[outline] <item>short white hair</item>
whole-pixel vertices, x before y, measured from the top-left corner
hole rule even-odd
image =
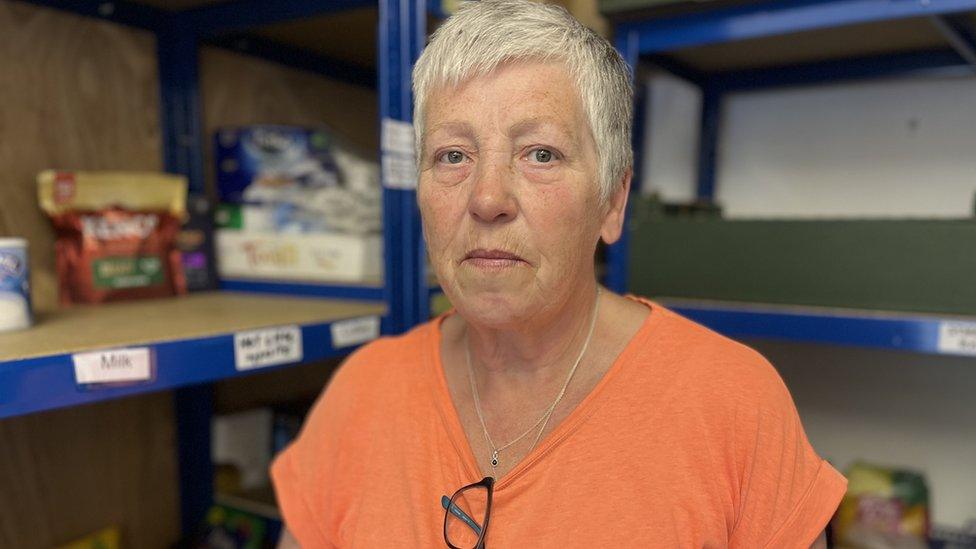
[[[633,92],[629,67],[609,42],[584,26],[562,7],[523,0],[481,0],[464,3],[432,36],[413,69],[414,119],[417,154],[419,160],[423,145],[425,103],[432,88],[444,85],[457,86],[469,79],[488,74],[505,62],[531,61],[564,63],[575,82],[596,145],[599,162],[600,196],[605,203],[633,162],[631,139]]]

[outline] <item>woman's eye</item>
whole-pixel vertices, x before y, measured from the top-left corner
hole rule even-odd
[[[555,156],[553,152],[546,149],[536,149],[530,152],[530,157],[535,161],[541,163],[548,163],[552,161]]]
[[[439,160],[446,163],[451,164],[457,164],[461,163],[464,159],[464,155],[462,152],[454,150],[456,151],[449,151],[441,155]]]

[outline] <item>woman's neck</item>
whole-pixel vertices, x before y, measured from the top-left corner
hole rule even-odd
[[[557,380],[561,382],[578,357],[589,336],[591,324],[596,313],[597,288],[594,282],[590,289],[577,292],[560,307],[555,307],[520,324],[517,329],[497,328],[478,325],[476,321],[466,321],[463,342],[470,354],[470,366],[480,387],[484,387],[486,392],[495,387],[516,385],[541,386]]]

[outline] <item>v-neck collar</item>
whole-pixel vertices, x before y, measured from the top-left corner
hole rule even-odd
[[[559,425],[547,435],[513,468],[495,482],[494,489],[497,493],[513,482],[564,440],[596,410],[605,387],[614,379],[630,360],[632,356],[644,348],[644,343],[654,331],[652,325],[657,323],[662,314],[660,305],[650,300],[628,295],[626,297],[648,307],[650,311],[637,331],[596,385]],[[461,423],[460,416],[449,390],[441,356],[442,326],[444,320],[454,313],[453,309],[432,321],[428,339],[430,347],[426,361],[432,370],[434,401],[440,413],[452,444],[460,457],[468,478],[477,480],[484,477]]]

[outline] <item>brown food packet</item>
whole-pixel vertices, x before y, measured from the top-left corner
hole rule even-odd
[[[187,185],[184,177],[155,173],[45,171],[38,175],[39,203],[50,217],[57,233],[56,260],[62,304],[93,303],[167,296],[186,293],[186,282],[176,241],[185,212]]]

